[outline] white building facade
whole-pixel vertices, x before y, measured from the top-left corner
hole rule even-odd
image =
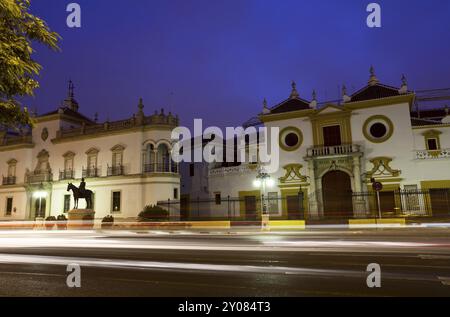
[[[170,155],[172,143],[170,139],[172,129],[178,125],[178,117],[161,112],[148,116],[144,115],[142,99],[138,104],[137,111],[131,118],[119,121],[99,123],[86,117],[79,112],[79,107],[73,95],[73,86],[70,86],[68,96],[61,107],[54,111],[34,118],[35,124],[32,129],[14,134],[3,131],[0,135],[0,172],[3,176],[0,188],[0,220],[17,220],[41,218],[63,214],[74,207],[72,192],[67,191],[68,182],[78,186],[82,177],[87,182],[86,188],[94,192],[93,207],[97,219],[111,214],[117,218],[135,218],[146,205],[156,204],[158,200],[179,199],[180,177],[178,170],[178,165],[173,162]],[[79,209],[86,206],[84,200],[80,200]],[[177,219],[179,215],[171,214],[172,219]]]
[[[236,219],[259,219],[264,205],[271,219],[322,219],[338,217],[347,218],[363,218],[377,215],[380,211],[383,215],[415,216],[450,215],[450,118],[447,107],[418,112],[413,109],[415,94],[407,89],[406,79],[402,77],[402,83],[400,88],[380,84],[372,68],[368,85],[350,95],[343,89],[342,103],[336,104],[326,104],[318,108],[315,92],[311,101],[300,98],[294,82],[288,99],[270,108],[265,104],[259,119],[265,127],[280,127],[280,162],[278,171],[270,175],[275,185],[264,189],[254,187],[260,165],[245,163],[230,166],[211,164],[209,168],[208,184],[212,202],[210,217],[232,217]],[[380,203],[372,186],[373,179],[384,186],[379,193]]]

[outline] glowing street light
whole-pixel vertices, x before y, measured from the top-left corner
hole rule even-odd
[[[47,193],[44,189],[42,182],[39,187],[39,190],[34,192],[33,195],[33,197],[39,199],[39,215],[43,214],[42,213],[42,199],[46,197],[47,197]]]
[[[268,187],[272,187],[275,185],[275,181],[271,178],[269,174],[265,172],[262,168],[260,168],[257,175],[255,180],[253,182],[254,187],[258,188],[262,188],[262,195],[261,199],[263,206],[262,210],[264,215],[268,215],[267,210],[267,205],[265,199],[264,199],[266,195],[266,188]]]

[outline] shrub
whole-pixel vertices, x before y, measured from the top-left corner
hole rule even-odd
[[[108,215],[106,216],[102,219],[102,223],[113,223],[114,221],[114,217],[112,215]]]
[[[44,220],[49,221],[56,221],[56,217],[52,216],[49,216]]]
[[[57,221],[67,221],[67,219],[65,215],[63,214],[57,216]]]
[[[144,207],[144,208],[139,214],[138,216],[140,221],[163,221],[167,220],[169,215],[168,211],[156,205],[148,205]]]

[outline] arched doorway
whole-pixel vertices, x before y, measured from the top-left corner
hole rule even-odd
[[[337,171],[331,171],[325,174],[322,178],[322,189],[324,212],[324,217],[351,217],[353,213],[352,192],[350,176],[344,172],[336,170]]]

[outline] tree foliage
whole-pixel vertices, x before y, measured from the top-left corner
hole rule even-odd
[[[9,128],[17,128],[24,125],[31,125],[31,120],[26,108],[22,109],[18,98],[25,96],[32,96],[35,89],[39,87],[39,82],[35,79],[43,67],[33,59],[32,55],[34,51],[32,47],[32,43],[40,43],[48,47],[53,50],[58,50],[57,43],[60,37],[57,33],[51,31],[45,21],[33,15],[29,12],[30,6],[30,0],[0,0],[0,127]]]

